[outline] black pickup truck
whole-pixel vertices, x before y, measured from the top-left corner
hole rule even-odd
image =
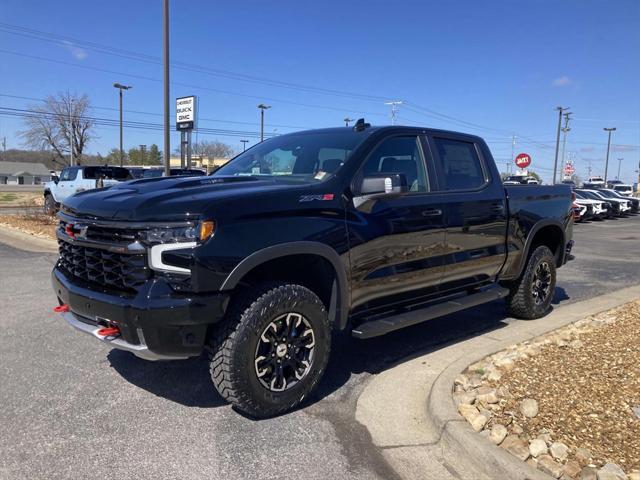
[[[220,394],[242,411],[255,417],[273,416],[294,407],[309,395],[321,378],[329,359],[332,331],[345,331],[362,340],[504,297],[513,316],[529,319],[541,317],[549,310],[556,281],[556,269],[569,260],[572,243],[572,195],[569,186],[503,186],[488,147],[479,136],[415,127],[373,127],[360,120],[355,127],[313,130],[273,137],[242,153],[210,176],[141,179],[71,196],[62,205],[57,235],[61,254],[51,276],[60,305],[55,308],[74,327],[118,349],[127,350],[144,359],[183,359],[209,352],[211,379]]]

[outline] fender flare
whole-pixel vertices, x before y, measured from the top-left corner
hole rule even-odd
[[[331,291],[331,302],[329,308],[329,317],[332,324],[341,330],[346,329],[349,307],[349,294],[347,274],[344,265],[337,252],[329,246],[320,242],[306,241],[297,241],[275,245],[256,251],[241,261],[231,272],[224,281],[220,290],[233,290],[240,282],[242,278],[254,268],[268,261],[292,255],[306,254],[319,256],[329,261],[333,268],[335,275],[335,281]]]
[[[566,243],[566,234],[563,223],[555,219],[545,219],[537,222],[532,228],[528,234],[522,251],[522,255],[520,258],[517,273],[513,278],[519,278],[526,264],[526,262],[529,256],[531,245],[536,234],[543,228],[549,226],[555,226],[559,228],[561,233],[561,242],[559,256],[557,260],[561,265],[563,261],[564,251],[564,247]]]

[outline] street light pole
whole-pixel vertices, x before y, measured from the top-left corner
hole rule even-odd
[[[133,88],[130,86],[126,86],[117,82],[112,85],[119,90],[119,122],[120,138],[119,153],[120,167],[124,166],[123,165],[123,156],[124,158],[123,149],[123,90],[127,90]]]
[[[243,139],[239,141],[243,144],[243,152],[246,151],[246,145],[248,142],[248,140]]]
[[[267,109],[271,108],[271,106],[263,104],[260,104],[256,107],[261,110],[261,124],[260,139],[261,143],[264,139],[264,111]]]
[[[556,109],[558,112],[557,136],[556,141],[555,155],[553,175],[553,184],[556,184],[557,180],[557,171],[559,151],[560,136],[562,117],[564,111],[568,110],[568,107],[564,108],[560,106],[556,107]]]
[[[163,65],[164,73],[163,77],[164,103],[164,163],[165,176],[170,176],[170,121],[169,74],[169,0],[163,0]]]
[[[607,132],[608,132],[608,140],[606,157],[605,166],[604,180],[605,186],[607,185],[607,181],[608,167],[610,148],[611,142],[611,133],[616,130],[616,127],[606,128],[606,126],[603,130]]]

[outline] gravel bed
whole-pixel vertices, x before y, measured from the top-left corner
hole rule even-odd
[[[454,396],[460,412],[476,431],[521,459],[556,478],[585,478],[640,479],[640,300],[609,311],[598,314],[536,339],[509,348],[472,365],[455,381]]]

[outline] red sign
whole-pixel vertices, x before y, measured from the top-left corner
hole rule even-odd
[[[575,169],[572,164],[566,164],[564,170],[565,174],[570,175],[572,175],[575,171]]]
[[[531,164],[531,157],[527,154],[525,153],[521,153],[517,155],[515,159],[515,163],[519,168],[523,169],[527,167]]]

